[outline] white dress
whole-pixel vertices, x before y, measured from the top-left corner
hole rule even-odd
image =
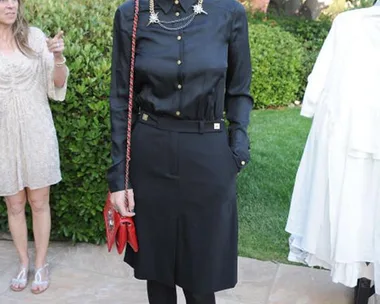
[[[59,155],[57,137],[49,104],[48,97],[55,100],[63,101],[66,95],[67,79],[63,88],[55,88],[53,80],[54,63],[53,54],[49,52],[46,43],[46,35],[40,30],[31,26],[29,34],[29,46],[38,54],[33,58],[28,58],[18,51],[11,55],[0,54],[0,196],[11,196],[28,186],[32,190],[58,183],[61,179]]]
[[[336,18],[309,77],[302,107],[301,115],[314,119],[296,177],[286,229],[291,234],[289,240],[290,246],[289,261],[305,263],[310,266],[320,266],[331,270],[332,281],[351,287],[357,286],[357,279],[363,277],[380,282],[380,86],[380,7],[372,7],[342,13]],[[380,283],[376,287],[376,293],[380,295]]]

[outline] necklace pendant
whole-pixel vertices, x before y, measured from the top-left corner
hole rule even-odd
[[[198,3],[199,4],[193,5],[193,10],[195,15],[204,14],[208,15],[207,14],[207,13],[203,8],[202,4]]]
[[[149,24],[154,24],[159,23],[158,13],[154,12],[155,13],[151,13],[149,17],[149,22],[147,26],[151,25]]]

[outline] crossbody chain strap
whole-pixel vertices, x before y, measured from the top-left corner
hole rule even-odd
[[[128,115],[127,136],[126,159],[125,182],[125,201],[128,207],[129,204],[128,194],[129,172],[129,167],[131,151],[131,140],[132,118],[133,103],[134,91],[134,70],[135,64],[136,42],[137,28],[138,24],[139,14],[139,0],[135,0],[134,13],[133,27],[132,31],[131,50],[130,72],[129,83],[129,92]]]

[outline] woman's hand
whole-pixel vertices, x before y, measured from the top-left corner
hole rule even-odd
[[[125,190],[120,191],[112,193],[111,194],[111,202],[114,208],[121,216],[126,217],[132,217],[135,215],[134,210],[135,205],[133,189],[128,189],[128,198],[129,204],[127,207],[125,200]]]
[[[62,31],[61,31],[57,34],[56,34],[54,38],[50,38],[46,39],[47,46],[50,52],[52,52],[54,55],[55,59],[61,59],[63,56],[63,52],[65,48],[63,37],[64,32]]]
[[[63,88],[67,79],[68,73],[67,75],[68,70],[65,64],[66,60],[64,56],[63,57],[63,52],[65,48],[63,37],[63,31],[61,31],[53,37],[55,38],[47,38],[46,40],[47,46],[49,51],[53,53],[54,57],[54,74],[53,79],[54,77],[54,83],[55,87],[59,88]]]

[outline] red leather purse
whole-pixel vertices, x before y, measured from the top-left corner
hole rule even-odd
[[[108,251],[110,252],[114,244],[116,243],[117,250],[120,255],[123,252],[126,245],[129,244],[136,253],[138,250],[138,244],[134,220],[132,217],[123,217],[114,209],[110,200],[111,193],[109,191],[108,193],[103,213],[105,223]],[[131,44],[131,59],[130,68],[129,89],[128,112],[127,142],[126,153],[125,187],[126,190],[127,188],[129,177],[129,167],[130,157],[131,139],[132,115],[134,88],[134,70],[135,60],[136,38],[139,10],[139,0],[135,0],[134,15]],[[128,198],[127,191],[125,191],[125,201],[128,206]]]
[[[110,193],[108,193],[105,207],[104,208],[104,215],[106,230],[106,234],[108,251],[110,252],[114,244],[116,243],[116,247],[119,254],[123,252],[125,248],[127,243],[128,243],[136,253],[138,250],[138,243],[137,239],[135,226],[134,221],[132,217],[122,217],[118,212],[114,210],[110,200]]]

